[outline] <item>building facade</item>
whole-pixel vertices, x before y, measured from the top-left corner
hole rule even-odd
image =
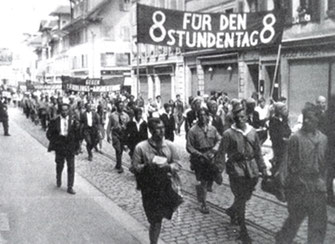
[[[180,94],[182,98],[186,96],[185,89],[184,59],[179,48],[161,46],[157,46],[146,44],[136,44],[137,27],[136,22],[136,5],[134,4],[132,8],[132,26],[133,46],[132,75],[133,79],[137,85],[137,89],[144,99],[153,98],[159,95],[162,97],[162,102],[166,103],[171,99],[175,99],[176,94]],[[139,1],[140,3],[156,7],[183,11],[185,7],[184,0],[147,0],[145,1]]]

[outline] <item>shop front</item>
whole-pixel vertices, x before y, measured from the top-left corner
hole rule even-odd
[[[288,99],[288,106],[292,122],[295,123],[298,115],[299,115],[306,102],[310,102],[314,103],[318,96],[324,96],[329,100],[330,96],[335,93],[335,51],[332,45],[306,46],[298,46],[284,46],[283,51],[281,69],[282,67],[282,92],[284,96],[286,95]]]

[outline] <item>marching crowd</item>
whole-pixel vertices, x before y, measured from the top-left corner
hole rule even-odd
[[[68,179],[68,193],[75,194],[74,187],[75,154],[82,153],[83,140],[85,143],[89,161],[93,160],[93,152],[102,153],[104,137],[110,142],[115,150],[116,160],[115,170],[119,173],[123,173],[122,158],[123,152],[127,151],[132,159],[131,171],[136,177],[137,189],[141,190],[144,209],[150,224],[149,235],[151,243],[157,243],[163,218],[170,219],[174,211],[183,201],[175,186],[180,183],[178,172],[181,168],[176,148],[173,142],[176,136],[181,136],[181,131],[185,129],[186,143],[186,150],[190,155],[190,167],[194,172],[198,183],[196,190],[201,212],[205,214],[210,213],[206,203],[207,193],[212,191],[212,183],[222,184],[222,171],[228,173],[231,190],[234,195],[234,203],[225,211],[231,219],[231,224],[240,226],[240,240],[244,243],[252,243],[245,222],[246,203],[251,197],[260,176],[279,179],[277,185],[282,195],[275,195],[281,200],[287,202],[289,215],[282,228],[276,235],[276,243],[292,243],[302,221],[307,215],[309,219],[308,234],[308,243],[323,243],[326,234],[327,218],[327,203],[334,204],[333,193],[334,163],[330,148],[334,145],[330,122],[331,113],[327,111],[326,97],[318,96],[315,103],[306,103],[298,120],[298,124],[293,127],[289,123],[286,99],[282,97],[268,104],[266,100],[255,92],[251,98],[243,99],[229,98],[228,94],[222,92],[189,98],[188,104],[184,103],[178,94],[175,99],[163,104],[160,95],[146,103],[140,93],[137,98],[126,93],[111,96],[103,95],[97,97],[85,94],[54,96],[26,93],[19,102],[24,114],[36,124],[40,124],[45,131],[50,142],[49,151],[55,151],[56,171],[56,183],[59,188],[62,183],[61,177],[65,162],[67,163]],[[271,161],[272,168],[269,172],[264,161],[261,146],[269,138],[272,144],[273,154]],[[5,103],[1,100],[0,113]]]

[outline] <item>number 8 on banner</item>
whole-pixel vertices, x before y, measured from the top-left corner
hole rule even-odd
[[[165,14],[161,11],[157,11],[153,13],[152,19],[154,23],[150,28],[149,32],[150,36],[154,42],[159,42],[163,41],[166,35],[166,30],[163,25],[165,23],[166,19],[166,18]],[[160,36],[156,36],[154,32],[157,28],[158,29],[161,31],[161,35]],[[158,14],[161,18],[161,20],[157,20],[157,18]]]
[[[267,14],[263,19],[263,23],[264,27],[261,32],[260,35],[261,42],[265,44],[270,43],[273,38],[275,34],[275,30],[273,27],[276,22],[276,17],[271,13],[272,14]],[[265,37],[265,33],[268,33],[266,32],[270,32],[270,35],[267,37]],[[270,22],[267,21],[270,19]]]

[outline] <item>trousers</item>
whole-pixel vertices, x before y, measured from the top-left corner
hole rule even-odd
[[[57,181],[61,181],[63,168],[64,168],[65,160],[67,164],[67,180],[68,178],[67,184],[68,188],[72,188],[74,183],[75,165],[75,157],[72,153],[60,151],[56,151],[56,155],[55,159],[56,165],[56,177]]]
[[[288,244],[293,243],[293,240],[301,224],[305,217],[308,217],[308,244],[318,244],[324,242],[327,226],[327,210],[326,193],[318,192],[296,191],[291,190],[286,192],[287,196],[288,217],[285,222],[281,230],[277,233],[276,238],[276,244]]]

